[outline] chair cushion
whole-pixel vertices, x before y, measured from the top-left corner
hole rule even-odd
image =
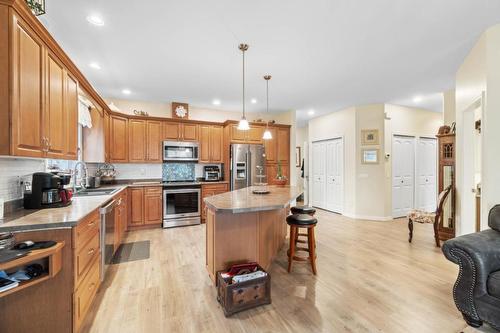
[[[500,299],[500,271],[495,271],[497,272],[494,272],[489,275],[487,283],[488,293],[492,296]]]
[[[432,212],[427,212],[420,210],[413,210],[409,212],[408,217],[410,219],[414,222],[421,223],[429,223],[433,224],[435,221],[436,214]]]
[[[496,231],[500,231],[500,205],[496,205],[490,210],[488,218],[488,224],[490,228],[496,230]]]
[[[287,216],[286,220],[289,225],[305,226],[314,225],[317,223],[317,219],[310,215],[306,214],[295,214]]]
[[[313,207],[305,206],[294,206],[296,207],[292,207],[291,210],[292,214],[305,214],[314,215],[316,211]]]

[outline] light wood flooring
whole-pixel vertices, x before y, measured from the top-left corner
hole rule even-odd
[[[114,332],[308,332],[461,332],[466,326],[453,303],[451,292],[459,268],[446,260],[439,249],[434,246],[432,226],[415,224],[413,244],[408,244],[407,222],[401,219],[390,222],[373,222],[350,219],[319,210],[317,232],[318,276],[312,276],[309,264],[295,263],[292,274],[287,273],[286,249],[282,249],[271,268],[272,284],[272,304],[225,318],[216,300],[216,290],[209,279],[205,267],[205,225],[171,229],[142,230],[128,233],[126,242],[151,239],[151,259],[114,265],[105,284],[101,287],[91,313],[85,323],[83,332],[109,333]]]

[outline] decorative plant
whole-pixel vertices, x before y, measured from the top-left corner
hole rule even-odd
[[[43,0],[26,0],[26,2],[28,6],[36,16],[38,16],[44,14],[45,14],[45,1]]]
[[[280,161],[278,161],[278,167],[277,172],[276,179],[282,180],[286,180],[287,179],[286,176],[283,175],[282,170],[282,166]]]

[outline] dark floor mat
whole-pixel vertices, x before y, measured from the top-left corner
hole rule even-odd
[[[141,260],[150,259],[150,241],[148,240],[146,241],[141,241],[129,243],[125,243],[120,245],[112,261],[112,264],[117,264],[134,261]]]

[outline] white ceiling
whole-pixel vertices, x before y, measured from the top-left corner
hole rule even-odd
[[[237,47],[241,41],[251,45],[247,55],[247,104],[250,111],[265,110],[265,87],[264,74],[271,74],[270,100],[272,112],[297,110],[297,118],[302,125],[309,117],[306,112],[314,108],[315,116],[359,104],[390,102],[441,110],[441,101],[436,94],[453,87],[456,70],[481,33],[488,27],[500,21],[500,0],[287,0],[222,0],[218,1],[196,0],[105,1],[93,0],[46,0],[47,14],[41,17],[42,21],[102,96],[164,102],[179,101],[202,107],[212,107],[212,99],[221,99],[220,109],[241,110],[241,55]],[[90,14],[99,14],[106,24],[101,27],[92,26],[85,19]],[[99,71],[89,67],[90,62],[97,62],[102,67]],[[133,91],[128,97],[120,93],[124,87]],[[422,102],[416,104],[411,101],[417,95],[422,96]],[[250,104],[250,98],[257,98],[258,104]]]

